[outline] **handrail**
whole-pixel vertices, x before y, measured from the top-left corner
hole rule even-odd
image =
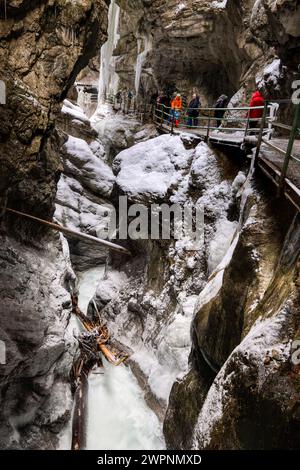
[[[256,110],[263,110],[264,106],[249,107],[245,107],[227,108],[229,107],[223,108],[207,107],[191,108],[183,106],[180,110],[181,111],[187,111],[191,110],[196,111],[231,111],[229,112]],[[167,106],[162,103],[157,103],[156,105],[158,109],[158,107],[162,107],[166,109],[172,109],[171,106]]]
[[[229,132],[233,133],[239,131],[244,133],[242,146],[251,141],[247,139],[248,135],[255,136],[256,142],[256,151],[253,157],[253,165],[258,164],[262,144],[267,146],[284,157],[283,164],[278,171],[276,183],[279,188],[279,194],[285,193],[288,169],[291,161],[300,163],[299,155],[293,151],[295,139],[300,135],[300,104],[296,105],[294,117],[292,125],[285,124],[280,122],[276,119],[278,111],[280,105],[291,104],[291,99],[283,99],[281,100],[266,100],[264,106],[250,107],[250,106],[219,108],[204,107],[192,108],[183,105],[181,109],[174,109],[162,103],[157,103],[154,113],[154,122],[161,127],[165,124],[169,125],[172,135],[175,125],[179,128],[186,128],[197,131],[207,131],[200,134],[206,134],[206,140],[212,139],[224,142],[229,145],[234,141],[234,145],[240,145],[240,139],[235,136],[231,141]],[[277,145],[271,141],[272,136],[276,129],[281,129],[289,133],[288,145],[286,150]],[[249,111],[263,110],[261,117],[255,118],[250,117]],[[212,137],[209,132],[216,130],[226,133],[226,138],[221,134],[214,133]],[[256,122],[259,127],[253,128],[252,122]],[[178,118],[174,116],[174,112],[178,111]],[[222,127],[217,127],[220,122],[224,123]],[[216,112],[222,112],[219,118]],[[243,116],[243,112],[247,112],[247,117]],[[235,127],[227,127],[231,125]]]
[[[181,128],[184,127],[195,130],[206,130],[206,140],[209,140],[210,131],[220,130],[224,132],[244,132],[244,137],[243,142],[245,143],[249,132],[253,135],[259,134],[260,130],[260,126],[255,128],[249,125],[253,122],[261,123],[262,118],[250,118],[249,110],[264,110],[266,106],[232,108],[207,108],[203,107],[195,108],[187,108],[183,106],[181,109],[172,108],[162,103],[157,103],[154,112],[153,120],[161,128],[167,122],[170,126],[170,131],[172,135],[174,132],[174,126]],[[224,121],[229,124],[241,124],[246,123],[246,127],[237,127],[236,125],[233,127],[219,127],[218,124]],[[176,117],[173,113],[177,111],[180,115],[180,122],[176,123]],[[222,111],[225,116],[221,117],[215,117],[215,112],[219,112]],[[240,112],[244,112],[247,111],[247,117],[236,115]],[[267,112],[271,111],[273,108],[272,104],[267,104]],[[190,116],[189,111],[197,112],[198,116]],[[263,133],[268,132],[270,133],[270,124],[269,127],[263,129]],[[216,126],[212,124],[217,123]]]
[[[282,193],[284,192],[285,181],[287,174],[289,165],[291,158],[295,159],[294,158],[292,154],[293,149],[295,140],[296,138],[296,134],[299,133],[299,128],[298,126],[300,122],[300,102],[296,107],[296,111],[294,117],[292,128],[289,141],[288,144],[281,174],[281,177],[279,185],[279,192]]]

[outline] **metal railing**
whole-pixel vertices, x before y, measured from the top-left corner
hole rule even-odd
[[[244,141],[249,136],[258,135],[261,131],[261,123],[264,117],[265,106],[255,107],[225,108],[184,108],[178,111],[176,117],[176,111],[162,104],[158,104],[154,110],[153,120],[157,127],[161,128],[165,126],[169,127],[170,133],[174,133],[175,128],[179,129],[199,131],[203,135],[204,133],[207,140],[208,140],[212,131],[219,131],[230,134],[238,132],[243,133]],[[273,120],[276,113],[276,109],[272,103],[267,104],[267,112],[268,122],[264,121],[266,126],[263,130],[263,134],[270,134],[271,130],[269,123]],[[263,116],[256,118],[250,118],[250,110],[260,110]],[[224,113],[223,117],[217,117],[216,113]],[[198,116],[191,116],[190,112],[198,114]]]
[[[105,102],[111,106],[113,110],[117,112],[121,112],[124,114],[133,116],[139,119],[143,123],[150,118],[152,119],[152,111],[153,107],[144,99],[139,99],[135,96],[130,97],[126,94],[122,93],[118,95],[108,94],[105,99]]]
[[[279,188],[279,193],[282,194],[285,189],[285,185],[287,176],[291,162],[295,162],[300,163],[300,159],[299,156],[293,153],[295,141],[297,137],[300,137],[300,104],[294,106],[294,114],[292,126],[273,120],[271,123],[264,110],[261,128],[266,123],[271,124],[272,129],[280,129],[285,131],[289,134],[286,140],[288,146],[284,149],[275,144],[269,140],[265,139],[263,135],[262,129],[260,129],[255,157],[255,163],[258,162],[262,144],[264,144],[284,157],[282,167],[280,170],[280,177],[278,182],[276,182]],[[288,100],[277,100],[278,107],[282,103],[292,103]],[[266,101],[265,107],[269,104]]]

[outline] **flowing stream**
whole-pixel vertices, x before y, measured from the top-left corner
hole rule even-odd
[[[87,450],[96,450],[152,450],[165,448],[162,432],[162,426],[154,412],[148,407],[144,399],[143,393],[129,367],[122,365],[115,367],[104,361],[104,370],[100,369],[91,374],[89,381],[88,412],[87,437]],[[88,270],[79,275],[79,305],[82,311],[86,313],[88,305],[95,292],[100,279],[104,273],[104,266]]]

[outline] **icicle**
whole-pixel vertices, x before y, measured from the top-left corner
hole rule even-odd
[[[112,0],[109,9],[108,39],[101,49],[100,79],[99,80],[99,104],[103,104],[108,94],[114,94],[117,92],[118,82],[118,77],[115,71],[115,59],[113,56],[113,52],[119,40],[118,28],[119,24],[120,9],[115,0]]]
[[[138,52],[136,65],[135,74],[135,86],[136,96],[140,95],[139,94],[139,91],[142,72],[143,66],[147,58],[148,54],[152,48],[152,41],[150,36],[144,35],[143,39],[144,43],[144,49],[141,53],[141,46],[142,42],[140,38],[138,41]]]
[[[257,15],[262,2],[262,0],[256,0],[252,10],[252,12],[250,20],[250,23],[251,25],[254,19]]]

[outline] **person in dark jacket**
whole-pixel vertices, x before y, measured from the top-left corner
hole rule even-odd
[[[199,96],[197,94],[193,94],[192,100],[190,102],[188,108],[188,119],[187,126],[190,127],[197,127],[198,125],[198,118],[200,113],[200,109],[201,105]]]
[[[216,127],[220,127],[222,122],[222,120],[226,111],[226,110],[228,103],[228,97],[224,94],[222,94],[218,99],[214,107],[217,108],[214,113],[214,116],[217,121],[216,122]]]
[[[169,101],[167,96],[162,90],[156,100],[156,114],[157,118],[165,120],[167,117],[168,112],[169,114],[169,108],[168,110],[169,105]]]

